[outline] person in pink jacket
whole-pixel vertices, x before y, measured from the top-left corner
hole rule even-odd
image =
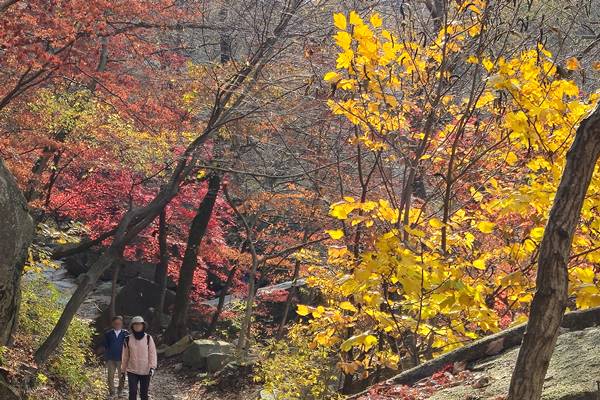
[[[121,370],[123,374],[127,374],[129,389],[129,400],[137,400],[138,386],[141,400],[149,400],[149,390],[150,380],[157,366],[157,356],[156,347],[153,338],[145,332],[146,328],[146,324],[142,317],[136,316],[131,320],[130,329],[131,333],[124,342],[123,348]]]

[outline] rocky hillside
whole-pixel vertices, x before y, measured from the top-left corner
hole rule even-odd
[[[409,370],[405,371],[383,383],[374,386],[362,393],[351,397],[356,400],[386,400],[390,399],[419,400],[504,400],[507,393],[512,372],[514,368],[525,326],[521,325],[480,340]],[[543,400],[600,400],[600,309],[583,310],[566,314],[563,320],[561,331],[544,384]]]
[[[560,336],[546,377],[543,400],[597,400],[600,396],[597,383],[600,379],[600,327],[593,327],[580,331],[566,332]],[[519,348],[515,348],[502,354],[482,360],[469,367],[476,377],[468,383],[441,390],[429,398],[432,400],[467,400],[500,399],[507,392],[510,379],[516,360]]]

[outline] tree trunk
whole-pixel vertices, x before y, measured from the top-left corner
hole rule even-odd
[[[244,227],[246,234],[246,240],[252,256],[252,263],[250,272],[245,311],[241,326],[240,333],[238,340],[237,349],[238,354],[241,358],[245,358],[247,348],[246,344],[250,329],[251,319],[256,291],[255,287],[256,285],[256,277],[259,261],[254,242],[252,230],[245,216],[239,211],[229,194],[226,187],[224,187],[224,194],[228,203],[231,207],[236,215],[241,221]]]
[[[56,325],[51,333],[38,349],[35,354],[35,359],[38,364],[44,364],[60,343],[66,332],[79,307],[91,292],[94,288],[97,281],[103,273],[121,258],[122,250],[121,251],[111,246],[97,261],[93,263],[90,269],[87,273],[82,275],[82,280],[66,305]]]
[[[10,344],[12,335],[17,325],[20,299],[20,284],[23,267],[27,252],[33,233],[33,224],[27,208],[26,202],[11,173],[0,158],[0,221],[0,279],[0,345]]]
[[[215,311],[213,315],[209,326],[205,334],[205,338],[209,338],[213,334],[215,330],[220,316],[224,307],[225,303],[225,299],[227,295],[229,289],[232,285],[235,274],[238,266],[233,266],[228,274],[227,280],[224,286],[219,293],[219,297],[217,306]]]
[[[230,29],[227,24],[227,20],[228,14],[229,4],[225,3],[221,7],[219,11],[219,17],[221,25],[219,31],[220,53],[220,60],[221,64],[226,63],[231,60],[232,55],[231,52],[231,38]]]
[[[116,263],[114,266],[111,284],[111,296],[109,308],[109,320],[112,321],[116,314],[116,300],[118,280],[119,275],[121,266],[121,263]]]
[[[296,286],[299,275],[300,268],[301,264],[300,260],[296,259],[295,263],[292,281],[288,294],[285,305],[283,316],[278,329],[277,336],[278,339],[281,339],[287,322],[290,308],[297,291],[297,286]]]
[[[200,244],[205,234],[214,206],[220,186],[220,176],[216,174],[212,174],[209,179],[208,190],[204,198],[200,204],[197,212],[191,224],[185,253],[180,272],[175,301],[175,308],[173,316],[165,334],[165,339],[167,343],[173,343],[187,334],[187,315],[193,283],[194,274],[198,265],[197,258]]]
[[[42,175],[45,171],[51,158],[55,155],[58,150],[55,146],[46,146],[38,159],[37,159],[32,168],[32,173],[26,186],[24,194],[27,202],[31,202],[39,197],[40,193],[38,189],[41,183]],[[54,140],[62,143],[69,132],[65,129],[60,129],[54,136]]]
[[[78,244],[68,244],[56,247],[53,251],[51,257],[56,260],[67,257],[76,254],[83,252],[95,246],[101,244],[105,240],[116,234],[117,229],[115,228],[101,234],[95,239],[86,238],[81,240]]]
[[[252,258],[252,264],[249,276],[248,293],[246,301],[245,311],[241,326],[240,333],[237,346],[237,350],[240,357],[245,358],[247,351],[247,343],[250,332],[251,320],[256,293],[256,275],[258,267],[258,261],[253,243],[251,244]]]
[[[536,285],[536,292],[532,302],[529,320],[512,377],[509,392],[508,400],[540,400],[545,376],[555,345],[568,298],[568,274],[567,267],[573,236],[579,222],[581,209],[600,153],[600,109],[597,108],[592,115],[582,122],[577,130],[574,141],[567,155],[567,160],[548,220],[540,247]]]
[[[159,230],[158,234],[159,250],[160,259],[156,269],[154,279],[158,286],[160,294],[158,303],[156,306],[155,327],[156,331],[160,331],[162,324],[162,315],[163,315],[167,289],[168,267],[169,258],[167,238],[166,210],[164,208],[159,217]]]

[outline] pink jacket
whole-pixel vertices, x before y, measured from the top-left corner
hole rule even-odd
[[[156,347],[153,338],[145,334],[142,339],[138,340],[131,334],[124,345],[122,357],[121,371],[126,372],[130,372],[139,375],[149,375],[151,369],[156,369],[157,365],[157,356]]]

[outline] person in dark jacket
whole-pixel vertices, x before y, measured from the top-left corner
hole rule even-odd
[[[123,346],[128,333],[123,327],[123,318],[120,316],[114,316],[111,322],[112,329],[109,330],[105,333],[103,346],[107,370],[108,385],[110,397],[113,398],[117,395],[121,398],[123,396],[124,384],[124,378],[121,372],[121,365]],[[117,393],[115,390],[115,382],[114,384],[115,373],[119,378]]]

